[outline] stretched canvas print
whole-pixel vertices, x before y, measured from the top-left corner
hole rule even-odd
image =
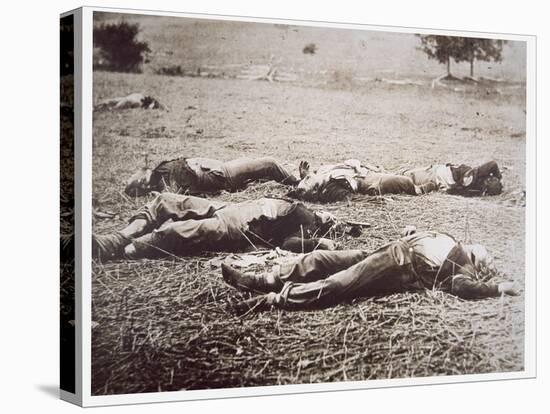
[[[66,400],[86,406],[534,377],[535,373],[535,221],[534,36],[525,36],[235,17],[85,8],[63,14],[60,21],[61,117],[61,396]]]

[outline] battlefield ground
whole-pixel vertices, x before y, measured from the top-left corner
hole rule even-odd
[[[460,239],[484,244],[493,254],[499,271],[496,280],[516,280],[522,295],[467,302],[442,292],[428,291],[357,300],[328,309],[303,312],[271,311],[239,317],[232,314],[230,304],[247,297],[222,282],[220,262],[231,259],[258,271],[287,258],[283,253],[249,252],[245,254],[209,253],[196,257],[93,263],[92,322],[92,393],[96,395],[177,390],[489,373],[523,370],[524,362],[525,187],[525,46],[517,42],[505,45],[502,63],[477,63],[478,82],[432,82],[446,70],[417,49],[420,42],[414,35],[373,32],[331,31],[293,26],[184,21],[176,19],[126,17],[141,24],[140,36],[152,49],[142,73],[133,74],[98,71],[94,72],[94,102],[135,92],[153,95],[171,110],[167,111],[135,109],[93,113],[93,194],[96,211],[116,213],[113,218],[95,218],[93,232],[106,233],[123,227],[132,213],[153,197],[128,198],[123,191],[125,179],[144,164],[145,153],[151,165],[180,156],[220,158],[274,156],[297,175],[299,161],[306,159],[314,167],[353,158],[378,164],[387,169],[451,162],[475,165],[494,158],[502,168],[506,193],[496,197],[467,198],[437,193],[424,196],[357,197],[328,205],[306,204],[330,211],[340,218],[371,223],[358,238],[339,236],[339,247],[373,250],[394,239],[405,225],[448,232]],[[267,196],[283,196],[288,188],[272,182],[252,186],[239,193],[221,193],[216,199],[235,202]],[[455,75],[466,76],[468,67],[453,65]],[[315,54],[303,53],[304,45],[315,43]]]

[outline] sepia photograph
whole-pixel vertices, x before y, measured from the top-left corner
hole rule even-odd
[[[401,28],[333,27],[329,24],[245,21],[234,18],[178,16],[93,11],[91,396],[178,391],[441,377],[520,372],[525,370],[525,318],[527,159],[527,43],[504,35],[456,34]],[[75,312],[67,310],[67,324]]]

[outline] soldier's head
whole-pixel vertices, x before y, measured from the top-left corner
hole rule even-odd
[[[126,185],[125,189],[125,193],[130,196],[142,196],[149,193],[152,190],[151,185],[151,180],[152,170],[146,167],[142,167],[128,179]]]
[[[475,267],[476,271],[485,271],[496,272],[494,261],[492,257],[484,246],[479,244],[464,244],[464,249],[470,258]]]
[[[165,106],[161,104],[158,100],[151,96],[147,95],[142,98],[141,103],[142,107],[146,109],[157,109],[166,110]]]
[[[488,177],[483,181],[481,190],[483,195],[487,195],[491,196],[494,195],[498,195],[502,193],[503,187],[502,181],[498,178],[494,176],[489,176],[491,177]]]

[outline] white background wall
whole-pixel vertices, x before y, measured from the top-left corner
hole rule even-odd
[[[2,57],[0,67],[0,169],[3,185],[0,206],[0,304],[1,308],[0,341],[0,411],[5,412],[74,412],[76,408],[57,399],[58,369],[57,313],[58,309],[58,147],[58,13],[83,5],[81,1],[61,0],[56,2],[11,0],[3,3],[0,27]],[[394,1],[376,2],[339,0],[331,2],[284,0],[269,2],[234,0],[229,2],[210,0],[192,1],[146,0],[95,1],[91,5],[343,22],[479,31],[538,34],[538,152],[539,212],[543,213],[547,207],[548,195],[543,186],[549,175],[542,170],[548,148],[545,136],[548,131],[548,83],[550,44],[547,13],[542,2],[530,1],[512,2],[492,1]],[[549,389],[548,299],[543,296],[548,290],[544,260],[549,243],[543,239],[549,221],[540,214],[539,221],[538,379],[531,380],[431,386],[271,397],[119,407],[94,409],[94,412],[202,412],[206,413],[235,412],[373,412],[442,413],[487,412],[514,413],[532,410],[537,413],[547,410]]]

